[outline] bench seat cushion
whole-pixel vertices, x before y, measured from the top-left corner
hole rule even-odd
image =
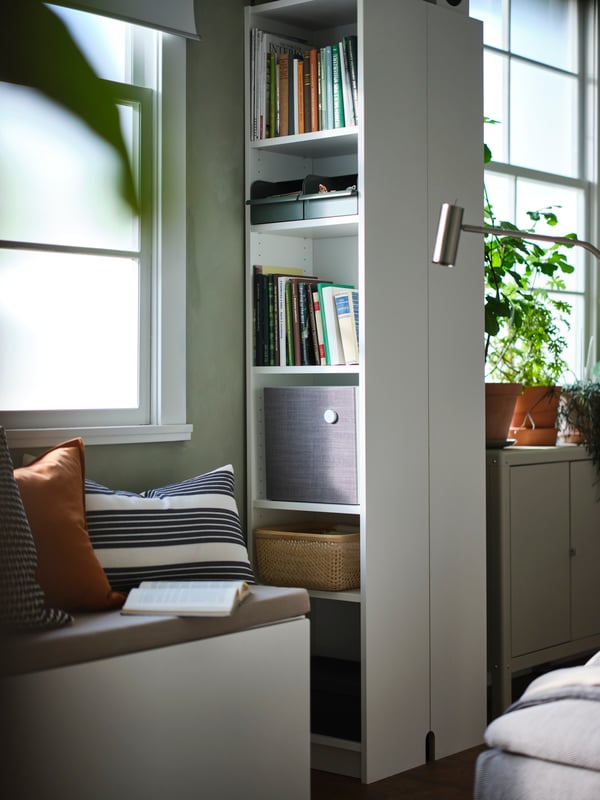
[[[310,610],[309,594],[303,589],[262,586],[252,586],[250,595],[230,617],[213,618],[122,615],[118,610],[75,614],[73,624],[56,630],[13,635],[4,642],[3,672],[7,675],[21,674],[87,662],[222,635],[305,615]]]

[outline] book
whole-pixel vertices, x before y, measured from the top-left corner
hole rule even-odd
[[[278,61],[279,81],[278,80],[279,90],[279,136],[287,136],[289,131],[289,54],[281,54]]]
[[[303,75],[303,82],[304,90],[303,99],[304,121],[304,132],[311,132],[311,99],[310,95],[311,87],[311,73],[310,50],[304,54]]]
[[[315,319],[315,324],[317,340],[318,354],[317,364],[326,365],[326,359],[324,343],[323,329],[319,295],[318,291],[313,291],[313,307]]]
[[[353,289],[348,289],[340,292],[336,293],[334,297],[338,319],[340,334],[345,362],[348,365],[359,363],[358,333],[358,291]]]
[[[318,69],[318,49],[312,48],[309,53],[310,71],[310,121],[311,125],[310,129],[313,133],[319,130],[319,114],[318,91],[318,82],[319,78]]]
[[[324,48],[325,82],[325,96],[324,100],[325,104],[325,129],[334,129],[334,96],[333,73],[332,46],[328,45]]]
[[[354,289],[354,285],[318,283],[317,287],[319,295],[326,360],[327,365],[345,365],[345,360],[335,304],[335,294],[343,289]]]
[[[321,365],[318,336],[315,313],[313,288],[308,282],[305,286],[306,296],[306,304],[308,312],[308,323],[310,343],[310,350],[311,356],[310,365]]]
[[[348,63],[350,83],[350,91],[352,99],[352,116],[354,124],[357,124],[358,118],[358,94],[357,71],[357,39],[356,35],[349,35],[344,38]]]
[[[332,81],[333,87],[332,91],[333,105],[333,127],[338,128],[345,127],[344,104],[343,96],[342,73],[342,66],[340,54],[340,48],[338,43],[334,43],[331,47],[332,59]]]
[[[354,113],[352,94],[350,82],[350,74],[347,49],[343,39],[339,44],[339,48],[341,67],[341,74],[344,112],[345,126],[351,126],[356,125]]]
[[[163,614],[177,616],[197,616],[214,617],[231,615],[236,607],[250,594],[250,586],[244,581],[143,581],[138,588],[131,589],[121,610],[121,614]]]

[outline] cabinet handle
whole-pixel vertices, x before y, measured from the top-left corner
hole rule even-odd
[[[577,554],[576,548],[575,547],[571,547],[569,552],[571,557],[575,557]]]

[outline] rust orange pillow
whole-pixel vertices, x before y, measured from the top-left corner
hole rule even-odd
[[[85,474],[85,459],[83,439],[77,438],[57,445],[26,466],[14,469],[14,474],[36,546],[37,562],[36,578],[44,592],[48,604],[70,611],[95,611],[120,607],[124,601],[124,595],[113,591],[92,547],[86,525],[84,484]]]

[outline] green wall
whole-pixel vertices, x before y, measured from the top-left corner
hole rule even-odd
[[[230,462],[235,467],[238,504],[243,515],[245,468],[244,282],[244,167],[243,0],[221,0],[217,3],[198,2],[199,26],[203,42],[188,42],[187,123],[188,162],[187,361],[188,366],[187,419],[194,427],[191,441],[159,444],[99,445],[86,447],[87,476],[118,489],[142,490],[192,476]],[[20,454],[14,453],[15,464],[20,464]]]

